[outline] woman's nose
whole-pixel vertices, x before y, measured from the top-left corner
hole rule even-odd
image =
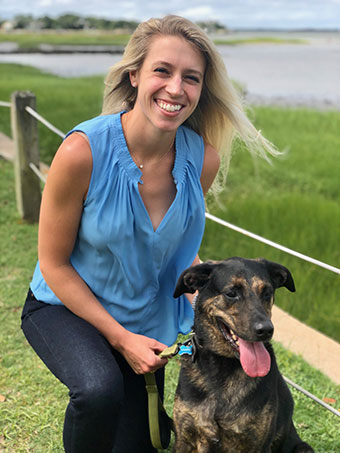
[[[183,92],[182,78],[178,76],[174,76],[170,78],[168,81],[168,83],[166,89],[169,95],[174,96],[178,96],[182,94]]]

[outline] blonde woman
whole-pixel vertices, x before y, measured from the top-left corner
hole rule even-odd
[[[202,30],[188,20],[175,16],[168,16],[162,19],[151,19],[139,25],[127,46],[122,61],[113,67],[107,76],[102,115],[76,126],[67,136],[55,155],[43,194],[39,230],[39,257],[22,316],[22,327],[29,342],[51,371],[70,389],[70,400],[66,411],[64,429],[64,448],[67,453],[153,452],[148,432],[147,403],[143,373],[155,372],[159,390],[163,394],[165,360],[157,355],[176,340],[178,333],[188,333],[192,324],[191,295],[173,299],[173,292],[177,278],[184,269],[199,261],[198,253],[204,230],[205,209],[204,196],[216,178],[220,165],[220,152],[224,162],[228,163],[233,136],[237,133],[254,152],[275,152],[250,123],[228,78],[223,63],[214,46]]]

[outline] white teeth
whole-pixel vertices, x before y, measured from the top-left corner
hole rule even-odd
[[[169,112],[179,111],[180,110],[182,106],[180,105],[176,105],[168,104],[163,102],[159,102],[158,105],[163,109]]]
[[[238,338],[234,332],[230,329],[231,337],[235,342],[239,339]]]

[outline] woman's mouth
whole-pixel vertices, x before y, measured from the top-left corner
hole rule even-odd
[[[183,107],[183,105],[182,104],[178,104],[168,103],[164,101],[158,100],[156,102],[159,107],[163,110],[167,112],[176,112],[180,111]]]

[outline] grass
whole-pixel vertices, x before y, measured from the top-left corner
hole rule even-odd
[[[38,48],[40,44],[59,45],[103,45],[112,46],[116,45],[125,46],[131,36],[127,34],[116,34],[111,32],[103,31],[84,32],[82,31],[77,32],[63,31],[59,32],[40,32],[0,33],[0,42],[14,42],[18,44],[20,49],[26,50],[31,49],[32,50]]]
[[[0,42],[14,42],[18,44],[20,49],[25,50],[33,50],[38,48],[40,44],[59,45],[106,45],[110,46],[117,45],[125,46],[130,38],[129,34],[117,34],[106,31],[96,31],[81,31],[75,32],[65,31],[55,32],[51,31],[47,32],[22,32],[0,33]],[[300,39],[286,39],[274,37],[256,37],[250,38],[234,39],[230,38],[214,40],[215,44],[220,45],[264,44],[305,44],[307,41]]]
[[[215,39],[214,42],[217,45],[234,45],[255,44],[305,44],[309,41],[302,39],[292,39],[273,37],[254,37],[252,38],[243,38],[237,39],[233,38]]]
[[[0,64],[0,101],[10,101],[11,93],[20,90],[29,90],[36,94],[38,112],[62,131],[67,132],[70,128],[70,124],[75,124],[100,113],[104,86],[103,77],[64,78],[45,73],[31,67],[14,64]],[[55,151],[61,143],[60,137],[52,133],[44,126],[39,123],[39,142],[41,160],[46,163],[50,163]],[[0,113],[0,131],[11,136],[9,116],[9,109],[1,108]]]
[[[337,266],[340,260],[338,247],[340,212],[338,203],[340,162],[338,158],[340,117],[339,112],[323,112],[266,108],[257,108],[253,113],[256,124],[281,149],[290,148],[284,159],[274,159],[272,167],[261,161],[253,161],[241,147],[233,158],[227,188],[221,196],[221,207],[211,205],[211,212],[229,221],[288,246]],[[0,258],[0,392],[6,400],[0,403],[0,449],[10,453],[31,452],[37,453],[62,452],[61,436],[64,412],[67,402],[67,390],[47,370],[27,344],[20,330],[20,313],[37,257],[37,225],[24,224],[18,217],[15,206],[13,167],[10,163],[0,160],[0,245],[2,252]],[[338,276],[269,248],[212,223],[208,219],[206,233],[202,246],[201,257],[218,259],[234,255],[249,256],[263,256],[286,264],[294,275],[298,293],[294,295],[282,289],[278,294],[277,303],[294,315],[339,341],[340,308],[337,302],[339,283]],[[29,89],[37,94],[39,112],[65,133],[75,124],[100,112],[102,85],[101,77],[66,79],[45,74],[33,69],[16,65],[0,65],[0,100],[8,100],[11,92],[20,89]],[[295,422],[302,437],[313,445],[317,452],[337,453],[340,440],[337,418],[296,391],[292,390],[296,404]],[[301,359],[276,344],[279,365],[282,373],[320,398],[334,398],[339,409],[340,388]],[[41,128],[40,145],[44,162],[49,163],[61,139]],[[176,358],[167,366],[166,405],[171,414],[179,363]],[[8,109],[0,108],[0,130],[10,135]]]

